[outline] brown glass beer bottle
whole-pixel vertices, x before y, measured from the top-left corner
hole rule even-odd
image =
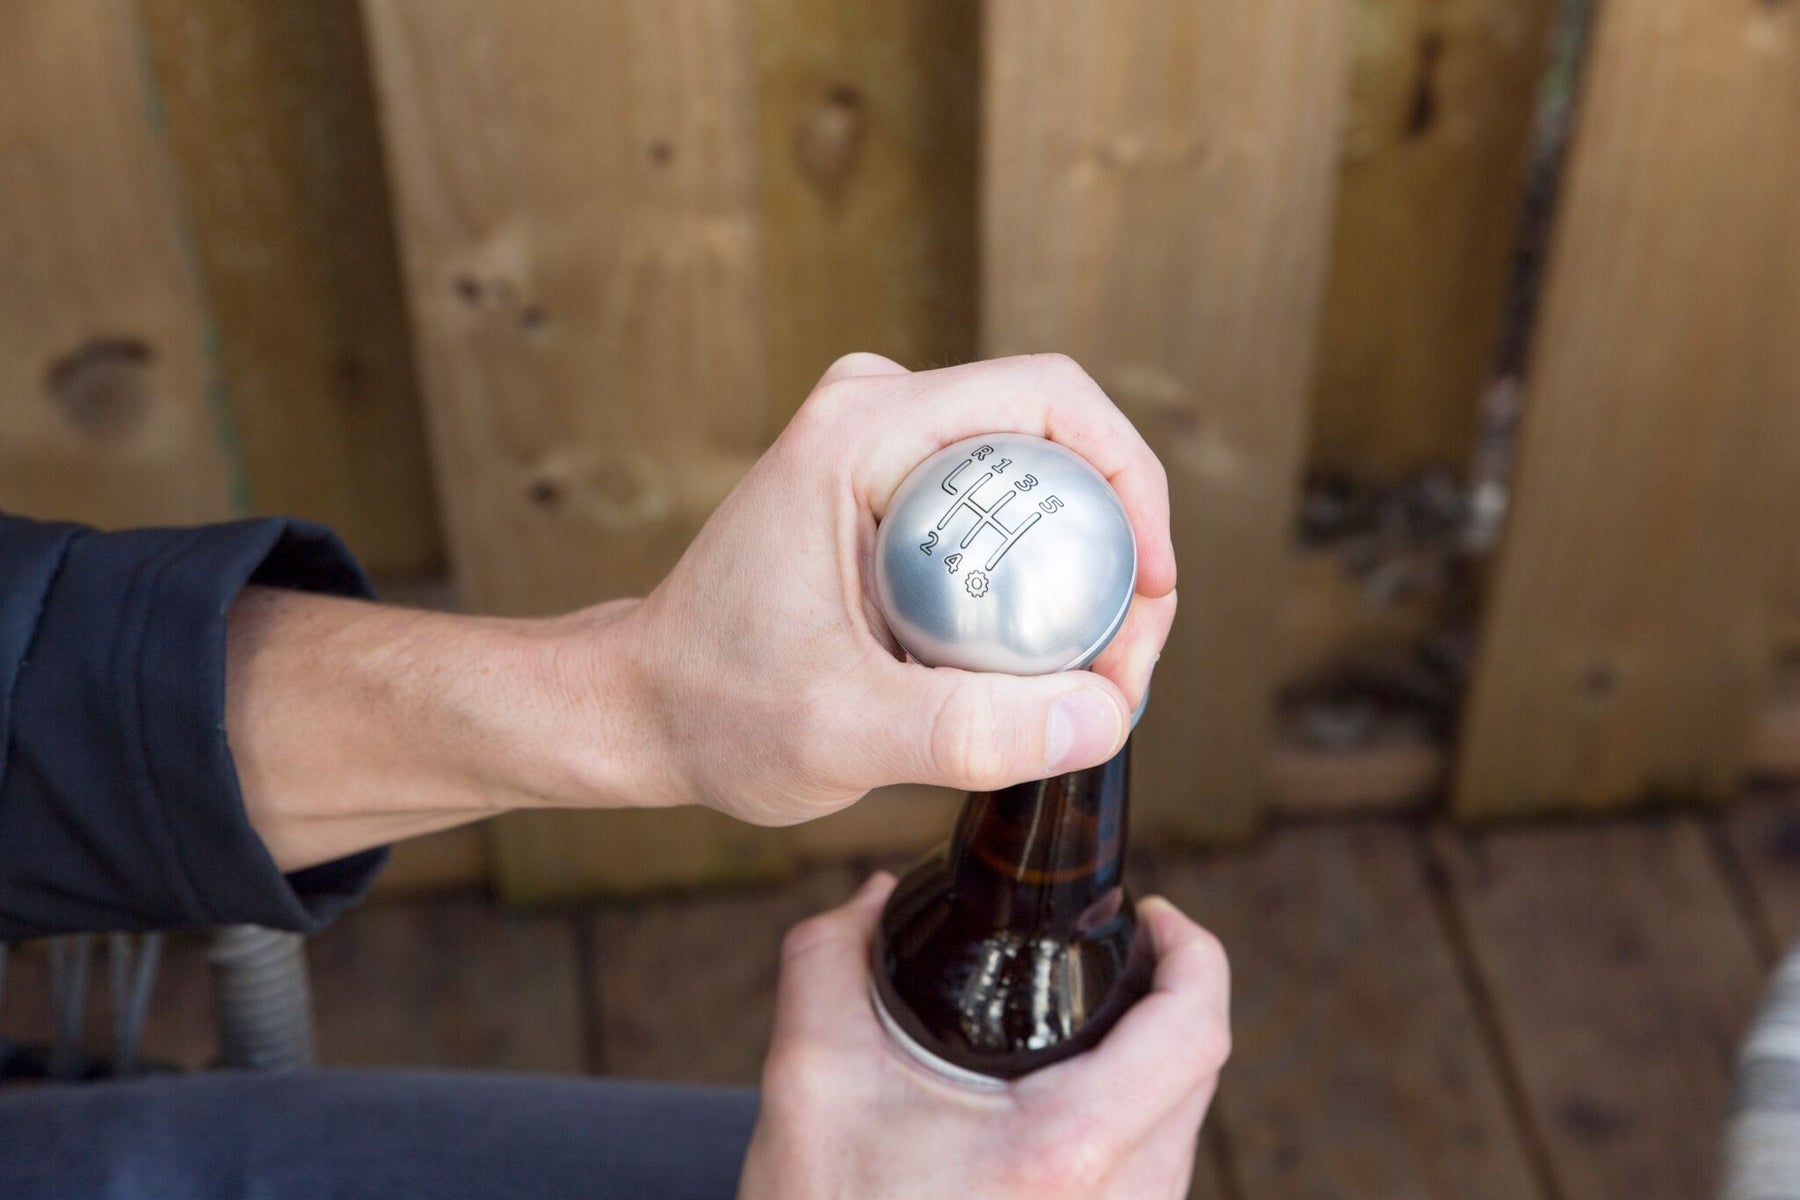
[[[969,797],[950,841],[906,875],[887,904],[879,929],[873,973],[877,1012],[895,1039],[916,1057],[950,1077],[977,1083],[1015,1078],[1091,1047],[1149,987],[1154,955],[1140,931],[1122,878],[1129,786],[1129,743],[1102,766]]]

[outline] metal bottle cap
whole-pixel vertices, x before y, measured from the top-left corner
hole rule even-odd
[[[1121,626],[1135,590],[1136,552],[1132,529],[1122,505],[1107,480],[1084,459],[1050,440],[1024,434],[1000,433],[960,440],[924,460],[901,484],[877,533],[874,582],[880,607],[897,639],[914,659],[926,665],[1030,675],[1083,667],[1099,654]]]

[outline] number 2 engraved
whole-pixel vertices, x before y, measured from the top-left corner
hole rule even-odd
[[[959,567],[963,556],[959,553],[953,553],[944,560],[948,573],[955,574]]]
[[[1058,496],[1052,495],[1039,502],[1038,507],[1046,514],[1052,513],[1066,506]]]
[[[937,531],[933,530],[928,532],[927,539],[920,547],[921,551],[928,556],[932,555],[934,547],[938,544],[939,539]]]
[[[1020,478],[1015,485],[1020,491],[1029,491],[1036,487],[1039,482],[1034,475],[1028,473]]]

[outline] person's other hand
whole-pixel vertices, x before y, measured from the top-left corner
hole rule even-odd
[[[856,354],[834,364],[778,439],[716,511],[675,568],[648,598],[620,617],[606,643],[634,655],[643,714],[652,734],[659,803],[700,802],[758,824],[790,824],[836,811],[880,784],[912,781],[981,791],[1103,762],[1120,748],[1174,615],[1176,578],[1164,470],[1143,440],[1091,379],[1069,359],[1054,355],[1011,358],[913,374],[878,355]],[[1007,430],[1049,437],[1085,457],[1111,481],[1131,519],[1138,550],[1138,592],[1120,633],[1089,670],[1032,678],[928,668],[903,660],[873,601],[873,552],[877,522],[906,474],[931,453],[964,437]]]
[[[1230,1047],[1228,965],[1218,941],[1160,898],[1145,899],[1137,909],[1158,953],[1153,989],[1091,1050],[988,1092],[950,1083],[909,1058],[884,1033],[870,1007],[868,966],[873,930],[894,880],[879,874],[844,906],[801,923],[786,938],[774,1035],[763,1078],[761,1109],[740,1185],[739,1200],[864,1196],[893,1199],[974,1196],[990,1200],[1180,1200],[1189,1185],[1198,1131]]]

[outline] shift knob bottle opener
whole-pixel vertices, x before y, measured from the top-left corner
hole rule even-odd
[[[894,1041],[925,1065],[959,1082],[990,1087],[1089,1048],[1149,986],[1152,958],[1122,881],[1129,769],[1129,746],[1101,766],[968,797],[951,838],[903,877],[883,912],[875,948],[872,992],[877,1014]],[[1044,438],[1008,433],[964,439],[927,458],[902,482],[878,530],[875,559],[877,601],[902,648],[922,664],[1039,675],[1087,666],[1121,627],[1135,589],[1136,553],[1130,522],[1109,483],[1083,458]]]

